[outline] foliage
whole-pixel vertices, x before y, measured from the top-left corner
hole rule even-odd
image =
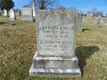
[[[96,7],[93,7],[89,12],[89,13],[93,13],[94,16],[98,16],[99,15],[103,16],[103,12],[102,11],[98,11]]]
[[[11,0],[0,0],[2,5],[1,8],[2,11],[4,9],[9,10],[14,7],[14,2]]]
[[[51,8],[55,6],[56,0],[32,0],[36,3],[35,4],[36,9],[47,9]],[[31,0],[30,4],[31,6],[33,2]]]

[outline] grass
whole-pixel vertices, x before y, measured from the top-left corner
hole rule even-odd
[[[35,77],[29,76],[29,70],[31,66],[32,62],[32,59],[34,55],[37,50],[36,33],[36,22],[20,21],[19,19],[21,18],[16,18],[18,19],[14,21],[10,21],[8,17],[1,17],[0,15],[0,60],[0,80],[107,80],[107,26],[104,24],[101,25],[101,28],[96,28],[94,24],[94,18],[92,18],[92,23],[82,23],[82,27],[84,30],[84,32],[77,32],[76,43],[76,48],[75,52],[79,60],[79,65],[82,71],[82,77],[80,78],[70,78],[64,77],[66,78],[56,77]],[[13,23],[17,24],[13,26],[8,26],[4,24],[7,22]],[[86,19],[86,17],[84,17],[82,18]],[[104,18],[104,22],[106,22],[106,21]]]

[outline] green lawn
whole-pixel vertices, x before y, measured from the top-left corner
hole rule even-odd
[[[10,22],[9,17],[1,17],[0,15],[0,60],[1,58],[0,65],[0,80],[107,80],[107,26],[104,25],[106,24],[101,25],[101,28],[96,28],[96,26],[94,24],[94,18],[90,19],[92,20],[91,23],[82,23],[82,27],[84,31],[85,32],[77,32],[76,43],[76,49],[75,51],[77,56],[79,60],[79,65],[82,71],[82,77],[80,78],[71,78],[49,77],[33,77],[29,76],[29,70],[31,66],[32,62],[32,59],[34,55],[37,50],[36,33],[36,22],[21,21],[18,19],[21,19],[17,17],[17,20],[13,21],[11,21]],[[13,26],[8,26],[4,24],[7,22],[13,23],[17,24]],[[84,17],[82,18],[86,19],[86,17]],[[104,18],[104,22],[106,22],[106,21]]]

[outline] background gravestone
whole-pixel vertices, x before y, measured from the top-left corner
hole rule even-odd
[[[91,23],[91,18],[87,18],[87,23]]]
[[[102,18],[100,23],[103,24],[104,24],[103,19],[104,18]]]
[[[78,25],[77,23],[78,30],[82,32],[82,26],[81,28],[82,24],[82,16],[80,15],[78,15]]]
[[[22,8],[21,13],[21,19],[19,20],[30,21],[34,22],[36,20],[34,19],[33,18],[33,13],[32,8],[27,7],[23,7],[25,8]]]
[[[9,14],[10,17],[9,20],[15,20],[15,11],[12,9],[10,9]]]
[[[17,13],[19,17],[20,15],[21,17],[21,11],[19,9]]]
[[[85,22],[85,19],[83,19],[83,22]]]
[[[33,0],[32,8],[33,10],[33,17],[36,17],[35,6],[35,0]]]
[[[106,19],[106,24],[104,25],[107,25],[107,21]]]
[[[100,19],[99,18],[95,18],[95,20],[94,25],[95,23],[97,28],[100,27]]]
[[[4,9],[4,16],[7,17],[8,15],[8,13],[6,9]]]
[[[78,59],[75,54],[75,50],[76,36],[76,32],[78,21],[78,13],[77,11],[63,10],[40,10],[36,11],[36,23],[37,29],[36,27],[37,33],[37,51],[35,55],[34,56],[32,65],[29,71],[29,74],[32,76],[60,76],[64,77],[81,76],[81,72],[79,67],[78,66]]]

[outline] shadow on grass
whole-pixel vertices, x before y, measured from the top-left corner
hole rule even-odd
[[[91,30],[89,29],[87,29],[83,28],[82,31],[83,32],[87,30]]]
[[[100,50],[99,47],[95,46],[79,46],[81,47],[77,47],[75,51],[77,56],[79,60],[79,67],[81,68],[82,74],[83,76],[83,68],[86,64],[86,62],[85,62],[87,58],[88,58],[97,51]]]
[[[8,22],[0,22],[0,26],[2,24],[6,24]]]

